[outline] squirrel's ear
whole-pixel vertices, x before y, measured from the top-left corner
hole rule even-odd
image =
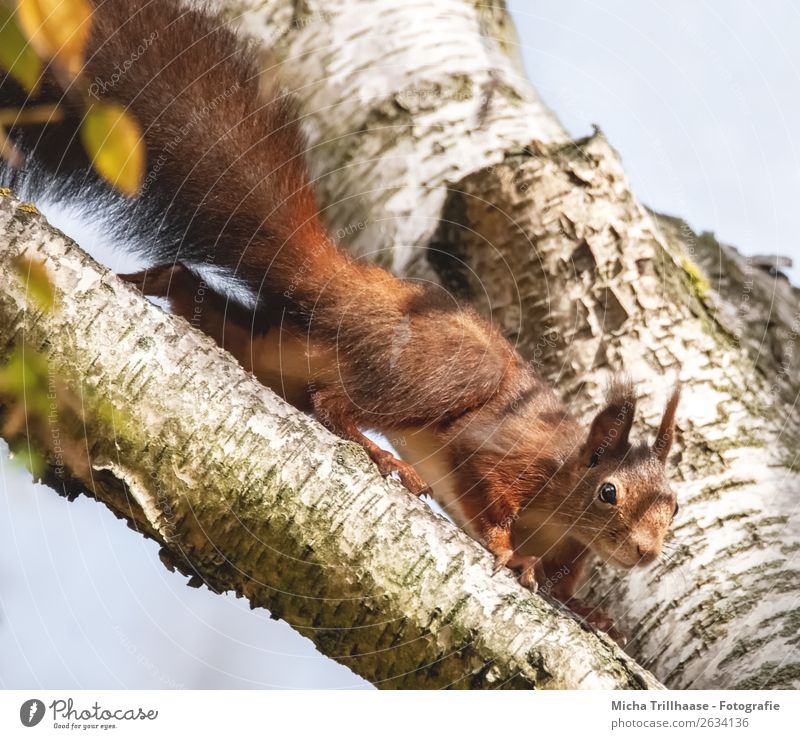
[[[676,412],[680,398],[681,390],[680,382],[676,382],[671,395],[667,402],[656,438],[652,448],[653,452],[662,463],[666,464],[667,458],[674,439],[674,435],[676,419]]]
[[[583,451],[587,466],[594,466],[605,453],[618,454],[626,450],[629,445],[628,439],[634,418],[637,398],[633,384],[628,376],[613,379],[606,392],[606,405],[593,419]]]

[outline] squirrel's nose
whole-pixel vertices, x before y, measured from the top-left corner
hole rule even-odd
[[[646,546],[639,544],[637,546],[637,550],[640,560],[639,564],[644,565],[649,564],[657,558],[658,552],[655,548]]]

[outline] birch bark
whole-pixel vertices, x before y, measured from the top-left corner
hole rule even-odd
[[[735,252],[669,218],[652,216],[637,202],[615,152],[600,133],[574,144],[522,75],[512,25],[502,2],[354,0],[231,0],[223,4],[233,23],[273,48],[266,67],[278,67],[304,105],[309,135],[309,157],[329,224],[351,248],[403,274],[442,282],[496,320],[520,349],[580,410],[596,399],[609,372],[624,368],[635,377],[644,398],[642,423],[653,427],[670,379],[678,374],[686,388],[680,412],[675,477],[682,507],[668,561],[656,569],[623,575],[598,570],[590,586],[634,636],[627,649],[673,688],[800,687],[798,644],[800,576],[800,483],[797,452],[800,419],[797,411],[800,309],[796,291],[755,269]]]
[[[483,549],[391,480],[382,480],[361,448],[341,440],[275,396],[189,324],[154,307],[52,227],[33,208],[0,189],[0,366],[14,353],[41,354],[46,364],[49,429],[38,437],[30,412],[43,401],[27,380],[24,401],[29,409],[28,440],[49,453],[46,482],[67,495],[88,491],[139,532],[160,542],[163,563],[189,576],[191,585],[233,591],[313,640],[319,649],[380,687],[565,688],[656,688],[659,684],[606,639],[594,636],[504,575],[491,578],[491,558]],[[18,277],[14,266],[21,255],[43,265],[53,282],[54,306],[47,312],[34,300],[29,283]],[[0,422],[15,411],[15,401],[4,396]]]

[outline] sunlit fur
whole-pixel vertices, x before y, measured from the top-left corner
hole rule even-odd
[[[590,553],[623,568],[649,564],[658,558],[676,508],[676,496],[670,487],[665,462],[669,449],[662,437],[672,438],[679,392],[678,387],[673,391],[654,444],[629,442],[637,398],[630,380],[618,380],[609,387],[606,404],[588,427],[567,411],[553,393],[535,378],[528,380],[528,389],[508,405],[505,413],[498,413],[494,403],[482,411],[485,418],[465,419],[451,431],[455,438],[451,443],[463,460],[458,467],[463,489],[486,489],[484,498],[495,506],[503,505],[513,520],[511,527],[515,552],[540,557],[543,567],[542,579],[568,565],[570,576],[561,578],[555,594],[569,599],[579,585]],[[613,506],[599,499],[599,489],[604,482],[611,482],[617,487],[617,502]],[[488,514],[488,505],[481,501],[471,510],[471,519]]]
[[[418,494],[431,489],[457,522],[494,554],[498,565],[518,568],[526,585],[539,584],[569,602],[591,552],[623,567],[649,561],[660,551],[676,502],[667,482],[665,464],[673,438],[677,393],[664,417],[656,450],[628,444],[636,400],[630,381],[612,384],[606,405],[587,426],[572,414],[493,326],[437,286],[398,279],[381,268],[351,258],[335,244],[322,223],[305,166],[305,147],[296,105],[259,66],[256,50],[244,46],[220,19],[170,0],[105,0],[96,4],[86,55],[86,80],[108,80],[118,64],[126,71],[99,96],[122,104],[142,127],[147,151],[147,178],[138,199],[129,201],[101,186],[79,143],[82,97],[62,90],[48,70],[39,97],[32,101],[7,75],[0,84],[0,108],[61,102],[65,121],[47,126],[11,126],[11,137],[28,158],[27,169],[12,174],[5,184],[48,187],[51,196],[86,199],[92,218],[110,218],[119,237],[137,239],[137,247],[153,261],[152,269],[127,278],[149,294],[168,297],[174,311],[211,336],[266,384],[341,436],[361,443],[383,474],[397,473],[408,489]],[[396,442],[401,459],[380,448],[362,433],[365,428],[378,429]],[[597,500],[599,484],[609,479],[618,486],[619,502],[612,507]],[[159,33],[142,53],[139,48],[155,29]]]

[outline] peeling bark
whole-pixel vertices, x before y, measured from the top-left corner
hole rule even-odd
[[[581,409],[596,398],[609,372],[624,368],[634,376],[644,398],[640,423],[654,427],[670,375],[679,375],[686,385],[680,416],[675,478],[683,511],[676,523],[670,560],[655,570],[619,575],[602,569],[592,579],[592,597],[600,597],[634,636],[627,649],[672,687],[800,687],[800,659],[797,654],[800,528],[797,446],[800,434],[797,410],[800,316],[797,292],[761,273],[749,278],[747,262],[706,235],[698,238],[674,219],[651,216],[634,197],[617,156],[600,133],[574,144],[522,76],[513,48],[513,29],[500,1],[485,6],[465,0],[402,3],[355,0],[236,0],[223,3],[238,26],[272,45],[271,65],[277,64],[303,103],[310,136],[309,157],[329,224],[355,250],[403,274],[439,280],[498,322],[527,358]]]
[[[361,448],[330,435],[322,426],[287,405],[187,323],[154,307],[45,222],[35,209],[0,190],[0,362],[19,344],[46,357],[49,374],[81,400],[86,424],[74,430],[56,414],[54,425],[63,441],[80,441],[86,458],[67,460],[71,473],[58,472],[64,461],[51,457],[45,481],[68,495],[84,488],[135,529],[161,543],[162,561],[215,591],[232,590],[311,639],[321,651],[381,687],[566,688],[657,688],[659,684],[607,639],[585,631],[540,598],[527,593],[508,574],[491,578],[491,558],[481,547],[390,480],[381,479]],[[48,312],[37,307],[11,266],[21,254],[44,263],[54,283],[55,308]],[[47,449],[49,440],[33,438],[31,442]]]
[[[658,568],[621,575],[599,568],[593,575],[589,598],[602,600],[632,637],[627,650],[672,687],[792,687],[800,680],[797,658],[792,656],[797,637],[800,530],[796,444],[798,429],[792,407],[799,389],[786,377],[768,374],[713,306],[712,287],[678,238],[667,239],[647,212],[633,199],[616,155],[600,134],[574,145],[537,148],[534,154],[509,157],[503,165],[468,177],[453,188],[436,246],[457,245],[459,272],[481,276],[480,281],[454,278],[445,266],[441,277],[480,305],[518,342],[520,350],[575,403],[598,398],[609,371],[625,369],[634,376],[645,399],[642,420],[654,431],[669,377],[678,375],[684,384],[675,467],[676,486],[683,510],[675,524],[670,554]]]

